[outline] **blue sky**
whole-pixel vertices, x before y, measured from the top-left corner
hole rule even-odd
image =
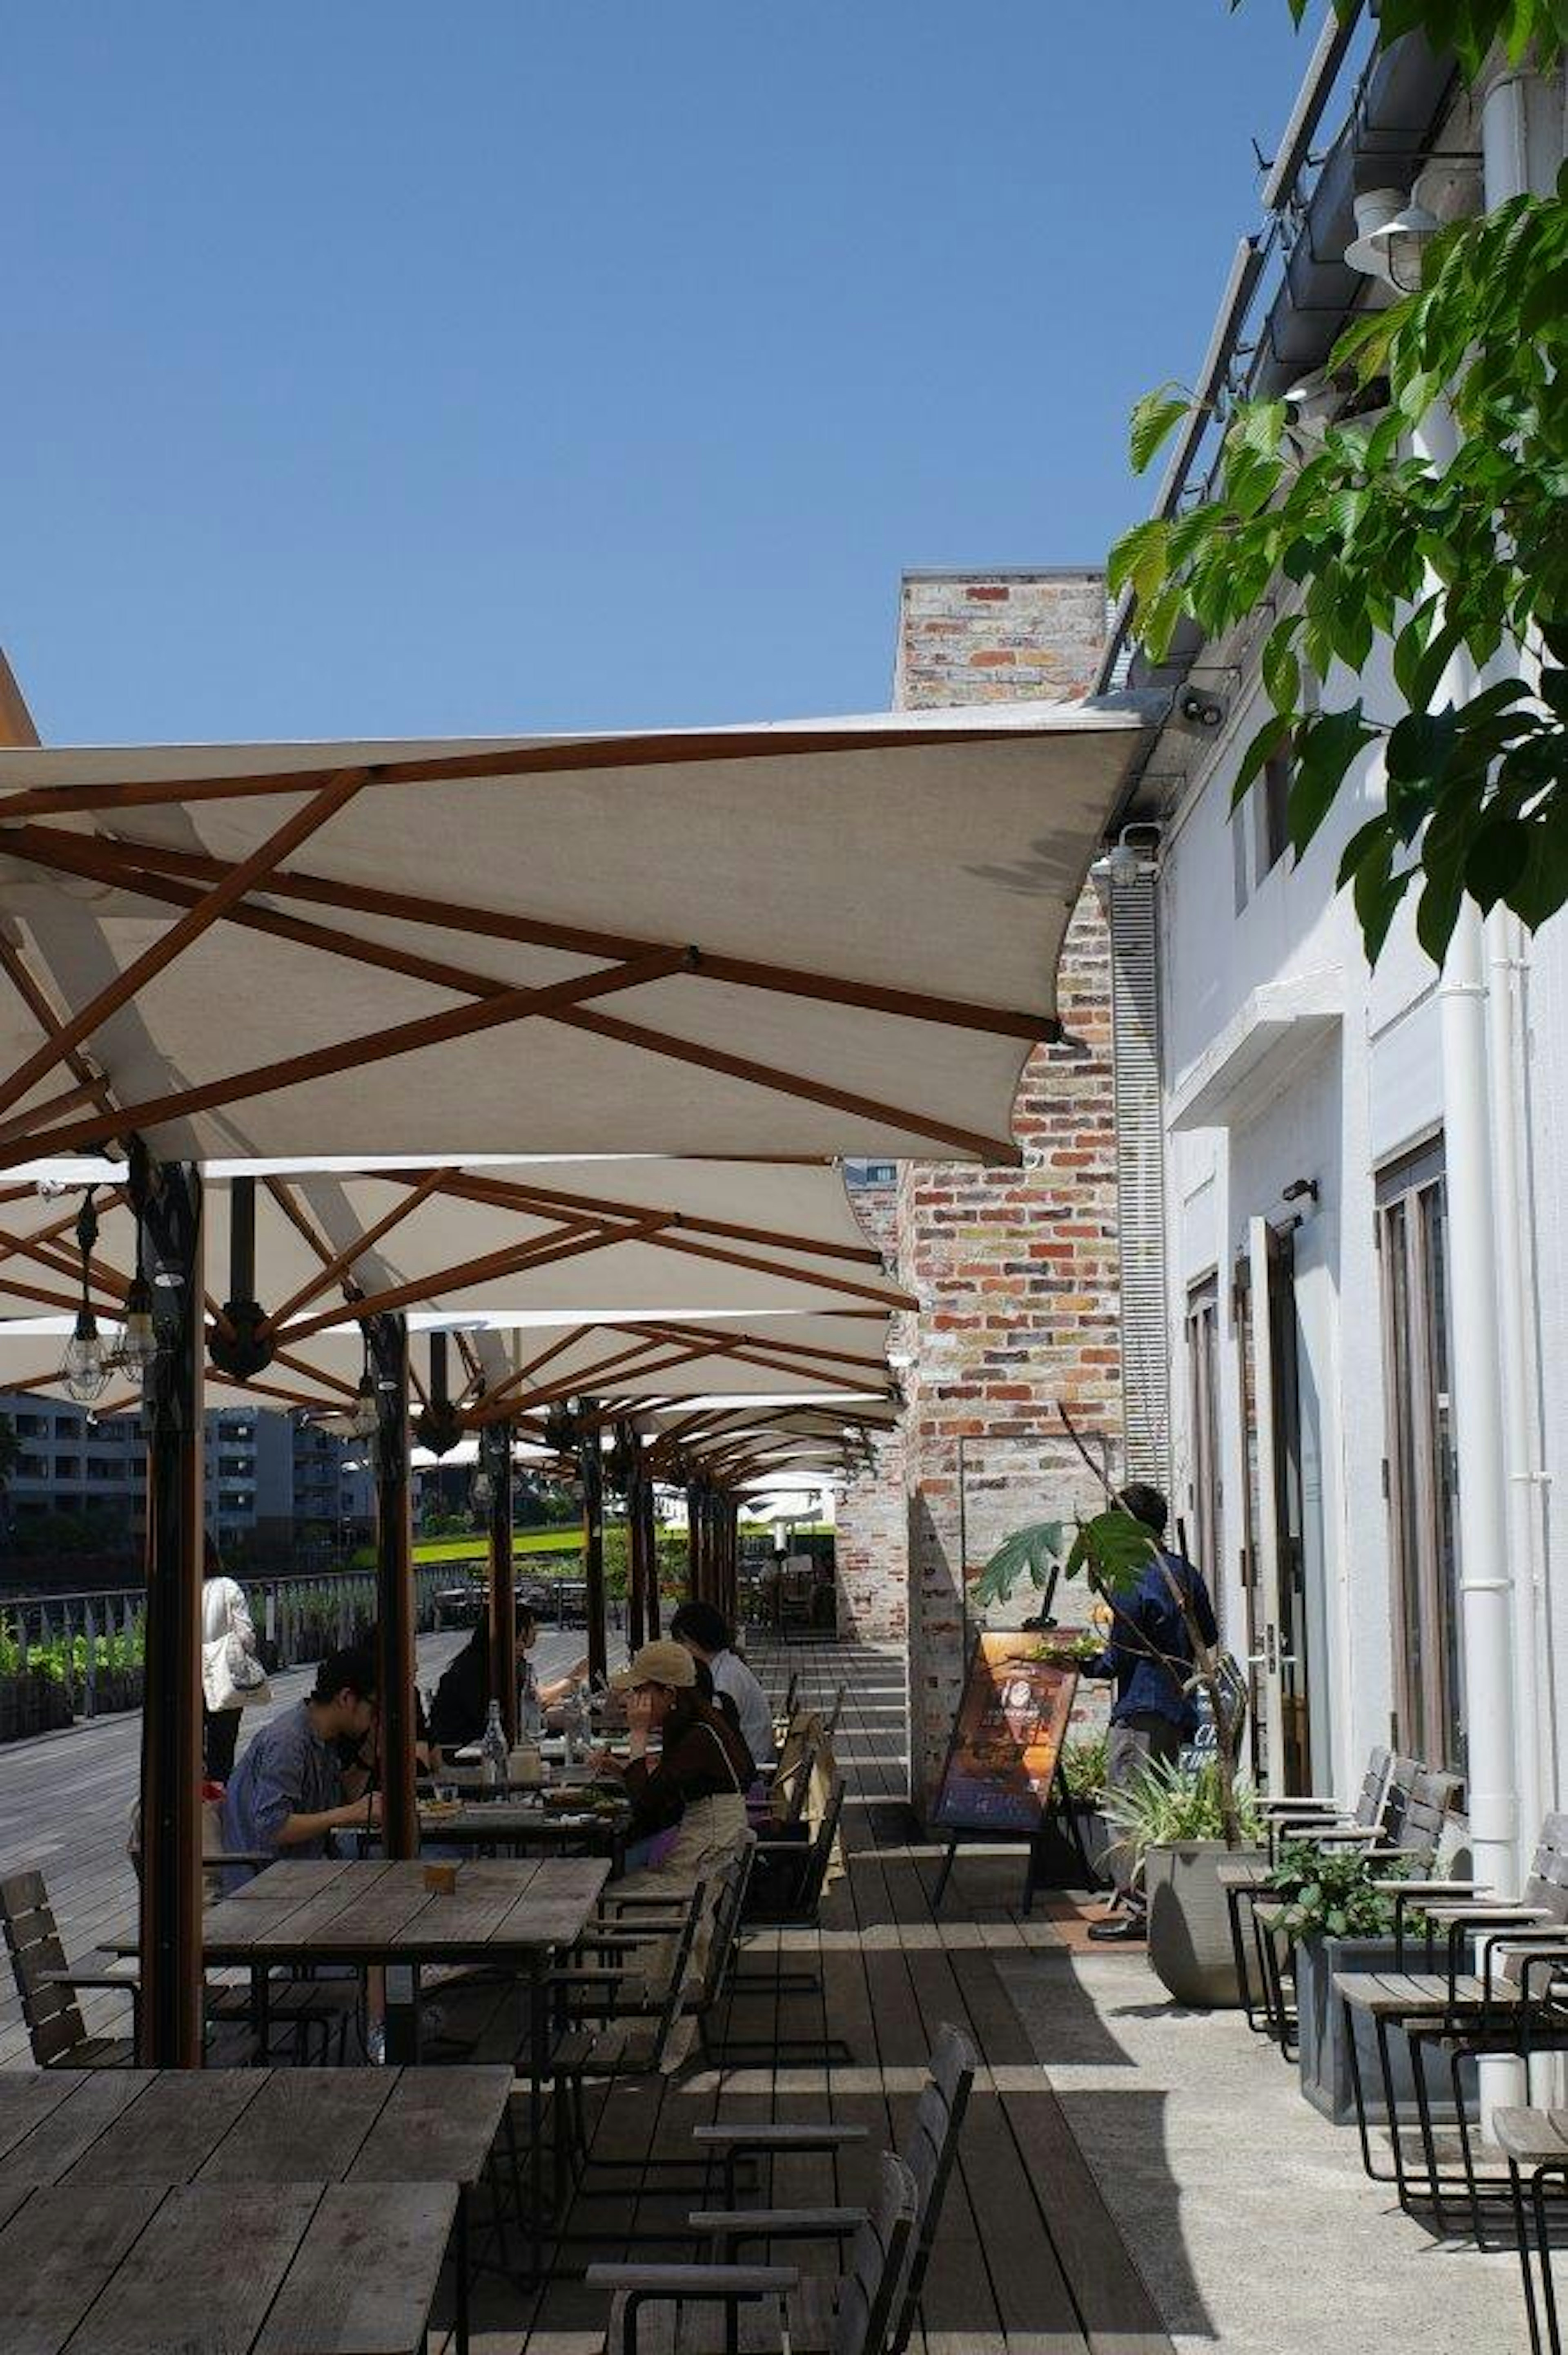
[[[1233,244],[1256,210],[1250,133],[1270,147],[1307,59],[1282,1],[1014,0],[270,0],[265,7],[79,0],[10,12],[0,186],[9,333],[0,398],[8,464],[0,544],[0,634],[47,741],[465,732],[711,721],[879,708],[888,700],[896,581],[904,566],[1094,562],[1144,500],[1125,470],[1125,412],[1140,389],[1197,365]]]

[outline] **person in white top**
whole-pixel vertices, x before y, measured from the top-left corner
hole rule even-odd
[[[217,1546],[209,1534],[205,1542],[203,1600],[203,1685],[204,1760],[207,1777],[226,1785],[232,1774],[243,1701],[229,1698],[233,1688],[226,1678],[218,1684],[217,1656],[208,1650],[234,1636],[250,1657],[259,1657],[258,1639],[244,1590],[225,1572]],[[221,1692],[224,1706],[211,1706]]]
[[[777,1763],[772,1709],[756,1676],[733,1647],[733,1632],[720,1612],[712,1604],[694,1600],[679,1606],[671,1622],[671,1634],[708,1668],[717,1694],[733,1701],[743,1738],[758,1769],[769,1768]]]

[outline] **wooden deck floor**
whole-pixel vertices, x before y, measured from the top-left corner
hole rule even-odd
[[[997,1959],[1057,1945],[1049,1922],[1019,1918],[1022,1857],[975,1856],[960,1863],[938,1920],[927,1899],[938,1866],[935,1851],[913,1847],[906,1792],[906,1710],[903,1654],[865,1647],[800,1646],[789,1656],[753,1646],[753,1663],[776,1691],[797,1668],[807,1697],[827,1702],[841,1681],[848,1686],[837,1752],[851,1793],[844,1816],[846,1870],[824,1903],[821,1932],[760,1934],[747,1950],[745,1975],[765,1977],[780,1948],[780,1967],[820,1971],[821,1995],[748,1993],[734,2004],[725,2034],[747,2053],[653,2086],[641,2082],[613,2094],[599,2110],[593,2147],[622,2196],[577,2202],[572,2228],[597,2237],[570,2247],[569,2261],[692,2255],[673,2232],[697,2195],[660,2190],[651,2161],[690,2156],[692,2126],[718,2114],[783,2119],[828,2116],[869,2126],[867,2145],[834,2163],[815,2156],[779,2169],[775,2191],[781,2203],[856,2202],[865,2195],[876,2150],[897,2137],[912,2111],[936,2030],[947,2019],[966,2029],[983,2057],[922,2311],[925,2355],[1171,2355],[1171,2345],[997,1971]],[[605,2298],[576,2280],[559,2278],[519,2312],[515,2293],[500,2281],[480,2287],[475,2347],[486,2355],[584,2355],[602,2343]],[[828,2271],[835,2252],[822,2245],[779,2251],[780,2260]],[[852,2057],[826,2066],[808,2048],[842,2038]],[[672,2237],[632,2246],[628,2229]]]
[[[135,1934],[136,1881],[125,1850],[139,1784],[141,1715],[138,1711],[104,1717],[51,1735],[0,1747],[0,1875],[31,1868],[43,1872],[69,1958],[79,1964],[106,1939]],[[0,2067],[26,2062],[27,2041],[9,1975],[0,1948]],[[302,1699],[314,1672],[302,1668],[273,1678],[271,1709],[246,1711],[240,1749],[257,1723]],[[546,1676],[561,1672],[583,1648],[580,1632],[542,1636],[539,1655]],[[420,1639],[419,1680],[429,1685],[465,1638],[449,1635]],[[83,2002],[89,2025],[123,2033],[128,2008],[114,1998],[96,1997]]]
[[[599,2106],[593,2146],[617,2196],[576,2203],[567,2245],[561,2271],[543,2293],[523,2294],[500,2274],[486,2275],[474,2293],[474,2355],[587,2355],[602,2345],[606,2299],[567,2274],[595,2257],[690,2256],[678,2230],[700,2187],[673,2198],[651,2161],[690,2157],[691,2126],[719,2114],[782,2119],[828,2116],[869,2126],[868,2146],[834,2164],[813,2158],[779,2169],[775,2196],[813,2205],[863,2197],[876,2148],[897,2136],[912,2110],[936,2028],[949,2019],[967,2030],[983,2057],[924,2304],[922,2355],[1171,2355],[1171,2346],[996,1968],[999,1958],[1058,1946],[1048,1920],[1019,1918],[1022,1858],[978,1854],[960,1862],[938,1920],[929,1908],[936,1852],[912,1846],[906,1790],[906,1707],[903,1653],[869,1647],[753,1646],[752,1659],[776,1694],[798,1668],[806,1697],[828,1704],[841,1681],[848,1688],[836,1749],[850,1790],[843,1823],[847,1870],[825,1901],[820,1932],[759,1934],[745,1958],[747,1977],[780,1967],[820,1971],[823,1993],[778,1996],[769,1985],[736,1999],[725,2030],[730,2043],[724,2067],[695,2066],[673,2081],[627,2083]],[[41,1862],[74,1959],[132,1920],[135,1891],[122,1849],[136,1772],[138,1721],[114,1720],[0,1753],[0,1870]],[[26,2063],[25,2041],[8,1985],[0,1995],[0,2064]],[[831,2270],[831,2245],[789,2251],[804,2268]],[[824,2067],[820,2046],[826,2034],[843,2040],[851,2057]],[[296,1697],[303,1677],[279,1680],[278,1705]],[[1069,1974],[1041,1957],[1071,2001]],[[450,2334],[435,2333],[431,2347],[451,2355]]]

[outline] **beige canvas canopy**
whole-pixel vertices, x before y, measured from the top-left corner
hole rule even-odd
[[[908,1298],[889,1282],[853,1214],[838,1168],[824,1163],[695,1162],[643,1157],[573,1163],[517,1161],[351,1171],[321,1165],[207,1166],[208,1399],[277,1406],[351,1407],[362,1369],[362,1345],[344,1321],[393,1308],[410,1312],[415,1401],[429,1402],[429,1328],[451,1333],[450,1395],[477,1419],[536,1414],[559,1398],[608,1386],[617,1398],[682,1397],[716,1386],[760,1391],[885,1388],[888,1309]],[[0,1325],[0,1384],[50,1387],[80,1282],[76,1222],[84,1187],[91,1186],[99,1234],[89,1263],[90,1304],[109,1329],[122,1316],[135,1265],[134,1221],[115,1161],[64,1161],[0,1186],[0,1317],[45,1325],[13,1337],[44,1344],[16,1357]],[[271,1359],[242,1384],[224,1377],[221,1338],[240,1314],[230,1260],[232,1203],[245,1179],[255,1228],[247,1296],[261,1307]],[[134,1402],[122,1384],[104,1397],[106,1413]]]
[[[546,740],[0,751],[2,966],[12,981],[0,1090],[0,1165],[97,1146],[133,1129],[164,1157],[679,1151],[708,1155],[852,1152],[1011,1160],[1010,1106],[1028,1047],[1056,1030],[1054,971],[1069,912],[1149,722],[1142,702],[1114,698],[687,733]]]
[[[855,1217],[838,1168],[825,1161],[743,1162],[608,1156],[584,1161],[508,1160],[461,1165],[431,1162],[359,1172],[317,1164],[207,1164],[208,1278],[221,1295],[230,1263],[229,1205],[234,1178],[254,1173],[256,1296],[291,1343],[340,1318],[346,1285],[361,1295],[360,1307],[502,1308],[542,1316],[909,1307]],[[133,1222],[115,1161],[44,1164],[42,1182],[24,1170],[0,1184],[0,1316],[71,1304],[60,1289],[76,1269],[73,1227],[81,1187],[95,1184],[101,1237],[94,1266],[111,1295],[134,1270]]]

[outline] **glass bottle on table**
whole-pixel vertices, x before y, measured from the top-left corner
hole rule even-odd
[[[498,1700],[493,1699],[489,1704],[488,1720],[481,1744],[481,1780],[485,1796],[499,1799],[505,1791],[508,1776],[508,1747]]]

